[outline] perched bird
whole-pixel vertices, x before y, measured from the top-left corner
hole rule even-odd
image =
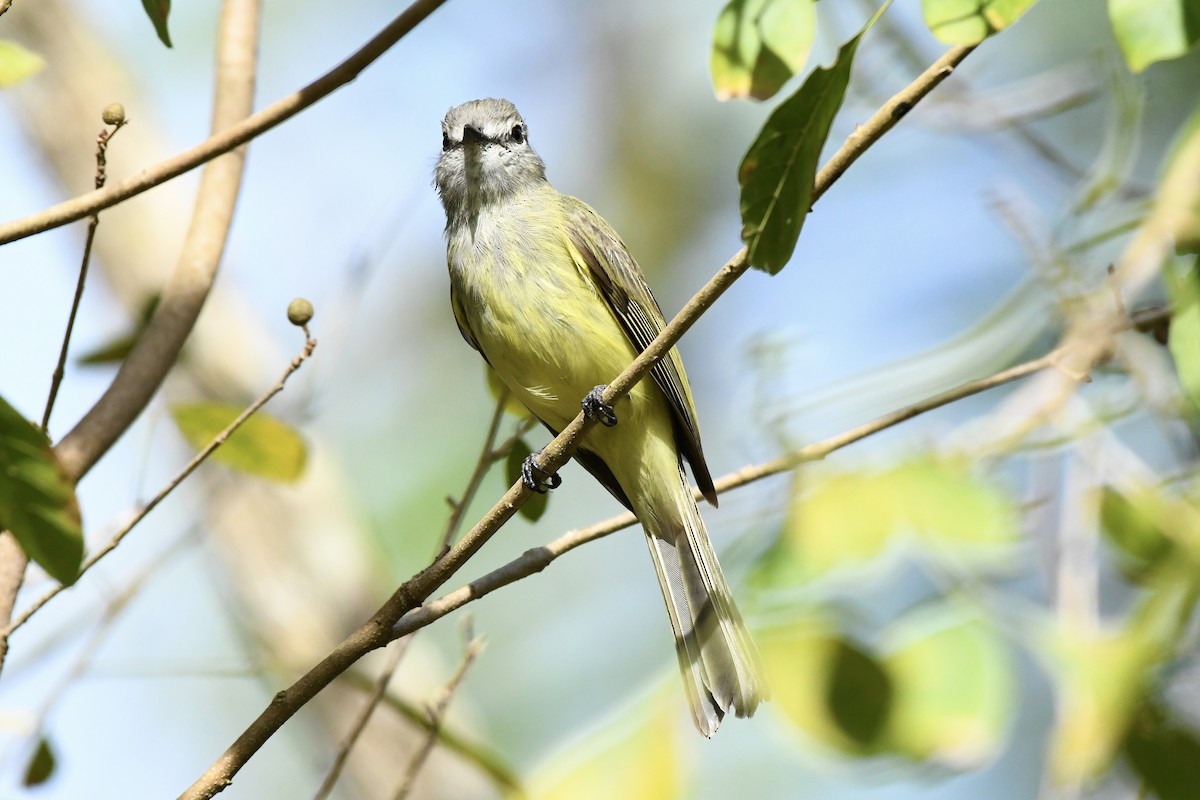
[[[442,121],[442,151],[435,169],[435,183],[444,207],[452,309],[464,339],[479,352],[517,398],[554,433],[562,430],[582,409],[609,428],[591,428],[574,457],[641,521],[672,625],[680,668],[697,729],[711,737],[728,711],[750,717],[766,694],[756,648],[734,603],[681,465],[686,457],[705,498],[715,506],[718,499],[703,455],[693,400],[678,351],[673,348],[615,408],[602,403],[603,382],[619,375],[665,326],[665,319],[638,266],[615,231],[587,204],[557,191],[547,180],[543,162],[530,145],[528,127],[513,104],[500,98],[470,101],[450,110]],[[539,492],[558,485],[558,477],[539,471],[531,456],[523,470],[526,484]]]

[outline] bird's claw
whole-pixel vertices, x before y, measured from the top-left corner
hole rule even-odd
[[[596,420],[608,428],[617,425],[617,418],[612,405],[603,401],[603,393],[607,389],[607,385],[600,385],[593,388],[583,399],[582,406],[585,416],[589,419]]]
[[[558,488],[563,480],[557,474],[548,472],[540,467],[537,463],[537,459],[540,455],[541,450],[528,456],[522,461],[521,471],[522,481],[527,488],[536,493],[543,494],[552,489]]]

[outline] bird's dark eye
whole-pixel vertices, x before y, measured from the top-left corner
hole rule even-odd
[[[524,126],[520,124],[516,124],[511,130],[511,136],[514,141],[519,144],[524,142],[526,134]]]
[[[442,148],[444,152],[451,149],[452,144],[450,138],[448,134],[444,132],[442,139]]]

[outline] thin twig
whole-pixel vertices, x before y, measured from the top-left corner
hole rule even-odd
[[[496,452],[493,448],[509,395],[507,388],[503,388],[499,394],[494,412],[478,458],[471,476],[460,498],[454,502],[444,533],[440,540],[436,553],[440,554],[448,548],[456,535],[465,512],[474,498],[488,470],[497,459]]]
[[[409,579],[364,623],[291,686],[275,695],[274,699],[210,767],[181,796],[181,800],[210,798],[228,786],[235,775],[280,727],[321,690],[367,653],[393,640],[392,629],[403,615],[421,605],[433,592],[446,583],[527,500],[531,491],[519,480],[438,562]],[[892,128],[910,109],[952,73],[954,67],[972,51],[971,47],[954,47],[889,101],[847,139],[817,176],[814,188],[814,203],[854,161]],[[610,404],[626,394],[739,276],[750,267],[743,247],[689,302],[635,361],[610,383],[603,399]],[[541,453],[537,466],[552,473],[564,465],[591,424],[581,412]]]
[[[50,418],[64,374],[69,345],[85,285],[92,248],[99,221],[99,214],[94,214],[90,216],[77,283],[57,363],[54,371],[41,425],[43,431],[48,432]],[[97,138],[95,189],[103,188],[106,181],[106,153],[108,142],[126,124],[126,120],[120,118],[110,131],[107,127],[101,130]]]
[[[348,757],[375,710],[379,705],[395,672],[412,641],[411,637],[403,640],[394,647],[387,661],[376,680],[367,699],[339,747],[334,759],[322,783],[314,795],[314,800],[325,800],[330,794],[340,775]]]
[[[471,637],[469,623],[465,627],[466,644],[463,658],[455,674],[443,689],[439,700],[429,711],[430,726],[422,745],[413,755],[405,771],[400,784],[394,796],[394,800],[405,800],[410,793],[417,776],[427,760],[437,740],[437,732],[440,728],[450,703],[461,684],[467,671],[483,648],[482,640]]]
[[[247,408],[184,466],[152,499],[138,509],[126,524],[121,527],[107,543],[89,557],[82,566],[80,572],[80,578],[106,555],[113,551],[132,530],[138,524],[220,446],[248,419],[277,394],[282,391],[287,380],[311,355],[317,344],[305,326],[306,343],[300,354],[292,360],[277,382]],[[6,639],[52,599],[68,587],[59,584],[37,600],[0,633],[0,638]]]
[[[0,245],[64,225],[110,207],[191,170],[248,142],[316,103],[351,81],[447,0],[417,0],[350,57],[308,85],[240,121],[222,128],[200,145],[170,158],[112,186],[76,197],[29,216],[0,225]]]

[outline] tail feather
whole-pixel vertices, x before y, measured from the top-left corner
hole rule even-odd
[[[697,728],[706,737],[712,736],[726,713],[732,709],[737,717],[749,717],[768,693],[762,677],[757,650],[736,607],[688,485],[681,471],[675,513],[640,515],[646,527],[647,540],[672,625],[680,668]]]

